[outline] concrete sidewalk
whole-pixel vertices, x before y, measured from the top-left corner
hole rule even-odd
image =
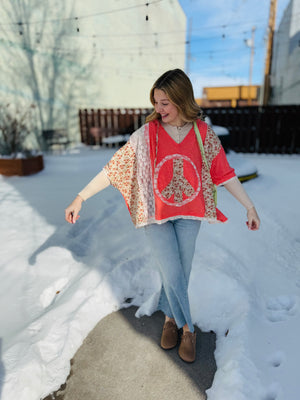
[[[109,315],[99,322],[95,328],[89,334],[71,362],[72,366],[70,375],[66,383],[56,392],[48,396],[43,400],[162,400],[166,399],[179,400],[185,399],[192,400],[206,400],[205,390],[211,386],[216,368],[214,357],[215,337],[214,333],[202,333],[197,328],[197,358],[194,364],[188,364],[182,361],[177,354],[177,348],[166,351],[160,348],[160,337],[164,318],[162,312],[157,312],[150,317],[135,318],[136,307],[130,307]]]

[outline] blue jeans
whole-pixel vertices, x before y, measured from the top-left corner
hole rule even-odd
[[[160,225],[158,224],[152,224],[144,227],[145,232],[154,257],[156,261],[162,280],[162,288],[159,302],[158,309],[164,312],[169,318],[174,318],[178,328],[182,328],[186,323],[190,331],[194,331],[190,312],[190,308],[188,296],[188,285],[195,248],[196,239],[200,228],[201,222],[197,220],[187,219],[178,219],[173,221],[169,221]]]

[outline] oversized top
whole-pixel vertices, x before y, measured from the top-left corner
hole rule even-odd
[[[215,206],[212,191],[213,184],[220,185],[235,177],[234,170],[229,165],[219,139],[208,125],[200,120],[196,120],[200,132],[209,169],[209,172],[202,159],[194,128],[185,137],[180,143],[176,143],[163,128],[159,121],[155,120],[144,125],[132,134],[128,142],[120,149],[114,155],[104,168],[104,170],[112,185],[120,191],[124,198],[133,222],[136,227],[140,227],[153,223],[162,223],[172,219],[183,218],[205,220],[212,222],[224,222],[228,219]]]

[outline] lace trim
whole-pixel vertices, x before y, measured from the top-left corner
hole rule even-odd
[[[152,169],[149,154],[150,150],[149,139],[149,126],[148,123],[132,134],[129,141],[131,145],[135,152],[135,156],[137,165],[137,181],[139,185],[139,190],[142,201],[145,206],[144,214],[146,220],[154,217],[155,213],[155,203],[153,191],[152,173]]]
[[[169,221],[173,221],[179,219],[185,219],[192,220],[205,221],[211,224],[216,223],[225,223],[228,221],[220,221],[216,219],[218,218],[208,218],[204,216],[204,217],[189,216],[183,215],[184,216],[179,215],[178,216],[170,217],[161,220],[157,220],[154,218],[149,219],[149,220],[142,224],[138,225],[136,225],[136,228],[140,228],[144,226],[152,224],[156,224],[160,225],[164,223]]]

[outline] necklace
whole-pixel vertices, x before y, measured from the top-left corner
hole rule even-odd
[[[183,129],[186,125],[188,123],[185,122],[184,124],[180,126],[176,126],[177,130],[179,130],[179,131]]]

